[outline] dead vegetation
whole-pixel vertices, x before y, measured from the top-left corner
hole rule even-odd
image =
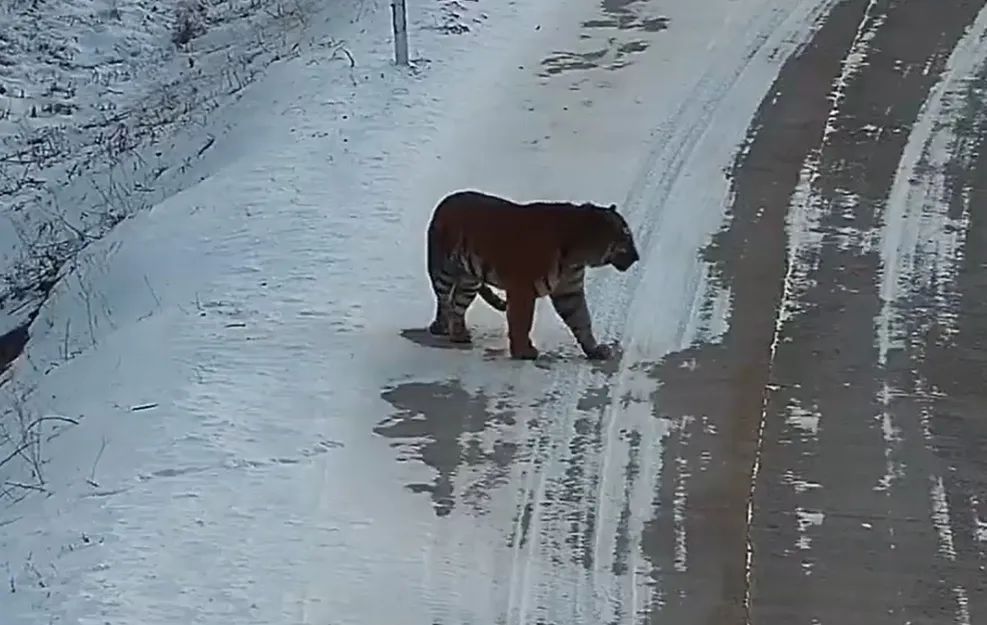
[[[15,503],[34,492],[47,493],[48,489],[45,477],[45,460],[44,447],[67,427],[78,425],[78,419],[56,414],[38,415],[29,409],[27,401],[30,392],[19,386],[10,385],[4,389],[0,412],[0,454],[0,468],[4,475],[18,477],[6,477],[0,485],[0,502]],[[5,471],[5,466],[19,460],[21,470]]]
[[[184,46],[205,32],[208,13],[207,6],[203,0],[178,0],[175,4],[175,13],[171,39],[176,46]]]

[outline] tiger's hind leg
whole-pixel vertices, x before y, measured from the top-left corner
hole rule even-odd
[[[435,314],[433,321],[428,325],[428,331],[432,334],[438,336],[448,336],[448,320],[449,316],[448,309],[448,292],[444,293],[440,292],[441,287],[437,286],[433,281],[433,288],[436,297]]]
[[[429,327],[429,333],[438,336],[448,336],[453,343],[468,343],[472,341],[465,323],[465,312],[476,297],[480,287],[480,283],[465,279],[453,271],[439,271],[432,278],[432,284],[435,297],[435,316]]]
[[[427,330],[432,334],[438,336],[447,336],[449,332],[450,305],[453,293],[457,280],[456,272],[451,269],[448,262],[443,262],[439,259],[432,258],[432,250],[430,244],[428,273],[435,297],[435,315]]]
[[[467,310],[477,296],[480,286],[478,281],[460,279],[455,285],[448,301],[449,305],[446,314],[448,333],[450,340],[455,343],[471,343],[471,337],[465,322],[465,315]]]
[[[435,225],[433,222],[429,227],[426,243],[427,272],[435,297],[435,317],[428,327],[429,334],[440,336],[447,336],[448,332],[450,303],[454,287],[457,281],[458,272],[450,257],[443,250],[436,240]]]
[[[427,255],[428,263],[428,273],[435,296],[435,316],[428,329],[431,334],[439,336],[448,336],[451,341],[457,343],[469,343],[471,338],[465,324],[465,312],[476,296],[481,286],[480,282],[469,275],[462,265],[453,258],[442,253],[429,234]]]
[[[442,312],[441,307],[437,306],[436,314],[434,320],[429,324],[428,329],[429,333],[436,336],[448,336],[448,323],[446,320],[446,315]]]

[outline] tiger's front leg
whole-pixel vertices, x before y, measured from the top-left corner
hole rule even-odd
[[[506,290],[507,294],[507,313],[509,344],[511,357],[515,359],[532,360],[538,357],[538,352],[530,342],[530,334],[532,327],[536,296],[533,285],[508,286]]]
[[[573,291],[551,294],[551,300],[554,308],[573,335],[588,359],[593,360],[602,360],[609,359],[612,355],[612,349],[606,345],[598,343],[593,333],[591,317],[583,289]]]

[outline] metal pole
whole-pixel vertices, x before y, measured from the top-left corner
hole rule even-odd
[[[395,48],[395,60],[398,65],[408,65],[409,61],[408,54],[407,24],[406,15],[406,0],[391,0],[393,29]]]

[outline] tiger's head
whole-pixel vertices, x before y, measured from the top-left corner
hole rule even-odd
[[[595,238],[594,252],[588,260],[589,266],[597,267],[609,265],[622,272],[627,271],[640,257],[631,231],[625,219],[617,210],[616,203],[605,207],[593,205],[591,207],[600,217]]]

